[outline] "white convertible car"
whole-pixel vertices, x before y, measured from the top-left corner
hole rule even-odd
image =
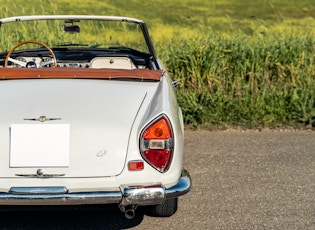
[[[170,216],[177,211],[178,197],[188,192],[191,186],[191,179],[188,172],[183,168],[183,152],[184,130],[181,110],[177,103],[173,89],[176,85],[171,80],[155,53],[146,25],[143,21],[126,17],[71,15],[50,15],[46,16],[28,16],[12,17],[0,19],[0,112],[0,207],[8,207],[64,205],[94,205],[116,203],[129,219],[134,217],[137,206],[145,206],[151,216]]]

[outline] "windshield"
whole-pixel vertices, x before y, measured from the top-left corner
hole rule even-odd
[[[73,20],[75,19],[57,20],[41,20],[19,21],[2,24],[0,30],[0,40],[1,38],[0,51],[4,52],[11,49],[16,44],[23,41],[34,40],[45,44],[52,48],[62,47],[91,48],[104,48],[113,49],[115,48],[136,50],[145,53],[150,53],[142,31],[139,24],[131,21],[115,21],[93,20]],[[16,49],[26,49],[30,46],[34,47],[34,44],[29,44]]]

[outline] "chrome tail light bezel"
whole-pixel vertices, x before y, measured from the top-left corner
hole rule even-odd
[[[142,130],[140,134],[140,152],[143,159],[150,165],[155,169],[164,174],[169,168],[171,164],[174,152],[174,134],[172,126],[169,118],[164,114],[162,114],[154,119],[145,126]],[[169,134],[167,138],[146,139],[144,136],[145,132],[160,121],[164,121],[167,127]],[[163,154],[163,157],[167,157],[162,165],[154,163],[150,160],[152,156],[148,156],[148,154],[154,154],[154,152],[160,156],[159,154]]]

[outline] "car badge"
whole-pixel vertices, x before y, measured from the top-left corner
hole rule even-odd
[[[36,121],[42,122],[56,120],[61,120],[61,118],[49,118],[45,116],[41,116],[38,118],[26,118],[23,120]]]

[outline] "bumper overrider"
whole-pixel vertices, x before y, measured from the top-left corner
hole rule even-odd
[[[187,170],[183,170],[181,177],[179,179],[177,184],[170,188],[166,188],[162,185],[156,185],[145,187],[122,187],[122,189],[118,191],[109,191],[87,192],[69,193],[65,187],[12,187],[8,193],[0,192],[0,205],[70,205],[93,204],[110,204],[117,203],[122,206],[139,205],[150,205],[161,204],[167,199],[178,197],[189,192],[191,185],[191,178],[189,173]]]

